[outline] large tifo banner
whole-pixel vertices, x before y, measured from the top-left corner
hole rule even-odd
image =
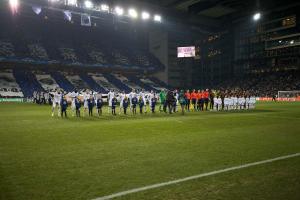
[[[195,57],[195,46],[191,46],[189,47],[177,47],[177,56],[178,58],[185,57]]]

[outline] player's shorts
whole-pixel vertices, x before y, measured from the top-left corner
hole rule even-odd
[[[76,108],[75,102],[72,102],[71,104],[71,108],[73,109],[77,109]]]
[[[84,101],[84,108],[88,108],[88,102],[86,101]]]
[[[54,101],[53,100],[52,106],[53,108],[60,107],[60,104],[58,102]]]
[[[120,108],[123,108],[123,104],[121,100],[120,104]]]
[[[196,101],[196,99],[192,99],[192,104],[196,104],[197,99]]]
[[[204,101],[206,103],[208,103],[209,99],[207,98],[205,98]]]
[[[112,99],[110,99],[108,103],[109,107],[112,107]]]

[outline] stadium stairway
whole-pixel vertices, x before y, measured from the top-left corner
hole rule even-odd
[[[94,79],[89,76],[85,74],[80,74],[80,78],[88,84],[91,89],[97,92],[103,93],[107,93],[109,91],[107,91],[93,80]]]
[[[164,82],[155,77],[149,77],[150,80],[159,85],[165,88],[170,89],[171,89],[169,85],[168,85]]]
[[[63,89],[68,92],[70,92],[74,91],[75,87],[61,74],[58,72],[54,72],[52,73],[51,74],[51,75],[59,86]]]
[[[34,91],[45,91],[37,80],[35,75],[30,71],[19,70],[19,69],[17,70],[13,70],[13,72],[14,76],[22,91],[24,95],[24,97],[32,97]]]
[[[129,80],[139,86],[147,91],[151,91],[152,90],[157,92],[157,90],[149,85],[145,83],[144,83],[139,79],[135,76],[127,76],[128,80]]]
[[[131,92],[131,90],[127,85],[123,83],[118,79],[114,76],[110,74],[103,74],[104,77],[110,82],[114,85],[121,90],[123,90],[127,93]]]

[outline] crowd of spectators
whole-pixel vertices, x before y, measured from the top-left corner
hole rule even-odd
[[[222,82],[215,87],[216,89],[226,91],[230,93],[241,93],[246,91],[252,95],[263,97],[273,97],[277,95],[278,91],[283,91],[300,90],[300,71],[290,70],[291,71],[271,72],[267,72],[260,74],[253,74],[238,78],[227,80]]]

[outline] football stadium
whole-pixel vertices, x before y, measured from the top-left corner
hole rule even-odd
[[[199,200],[300,200],[300,2],[296,0],[274,1],[268,0],[19,0],[0,0],[0,200]]]

